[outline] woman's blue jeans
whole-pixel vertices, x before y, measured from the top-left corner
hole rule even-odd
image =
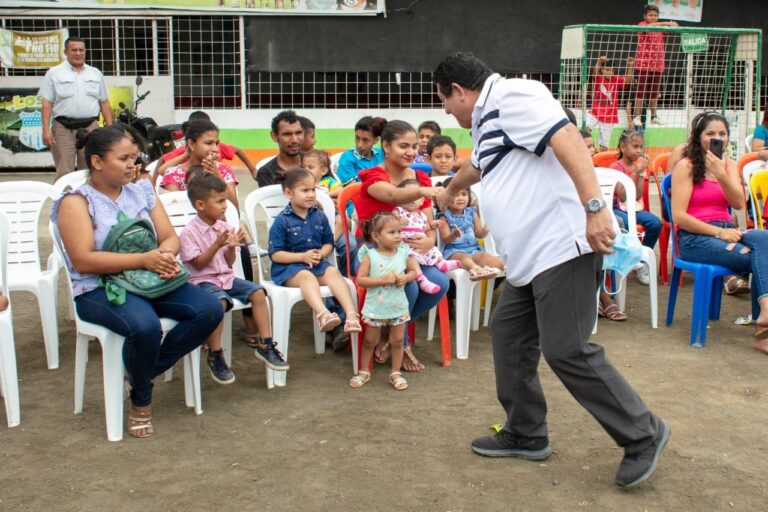
[[[644,227],[645,233],[642,240],[642,245],[652,248],[654,247],[660,235],[662,227],[662,221],[655,215],[645,210],[636,210],[636,219],[637,223]],[[614,214],[623,220],[624,226],[628,226],[628,216],[626,212],[617,208],[614,208]]]
[[[213,295],[194,285],[187,283],[176,290],[156,299],[146,299],[127,292],[125,304],[118,306],[108,302],[104,288],[98,288],[75,298],[78,316],[83,320],[103,326],[125,338],[123,349],[123,361],[131,382],[131,401],[136,406],[145,406],[151,403],[153,379],[170,368],[182,357],[202,344],[223,319],[223,308]],[[163,339],[160,317],[176,320],[178,324]]]
[[[732,244],[711,236],[695,234],[680,230],[678,236],[681,258],[687,261],[698,263],[714,264],[733,269],[735,274],[752,273],[752,311],[753,319],[757,319],[760,313],[759,299],[768,295],[768,231],[756,230],[751,230],[744,233],[740,242]],[[729,222],[711,222],[708,224],[722,228],[733,228]]]

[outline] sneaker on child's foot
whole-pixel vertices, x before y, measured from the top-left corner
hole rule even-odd
[[[331,335],[331,347],[334,352],[340,352],[346,349],[349,337],[349,333],[345,332],[342,325],[338,326],[328,333]]]
[[[650,278],[648,266],[645,264],[641,264],[636,270],[636,275],[638,282],[644,285],[649,285],[650,281]]]
[[[216,351],[209,350],[207,358],[207,364],[213,378],[217,383],[225,385],[233,383],[235,380],[235,376],[227,364],[223,356],[223,349]]]
[[[270,338],[265,338],[259,342],[255,349],[254,355],[265,363],[268,368],[277,371],[286,371],[289,369],[289,365],[284,359],[282,355],[276,347],[274,341]]]
[[[654,116],[651,119],[651,124],[654,125],[661,126],[664,124],[658,117]]]
[[[640,116],[635,116],[632,122],[635,127],[641,127],[642,125],[643,124]]]

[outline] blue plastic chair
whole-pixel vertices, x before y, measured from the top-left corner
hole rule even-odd
[[[706,344],[707,328],[708,319],[719,320],[723,282],[723,277],[739,273],[734,270],[718,265],[689,262],[682,259],[678,256],[677,240],[674,221],[672,215],[670,202],[671,174],[667,174],[662,181],[662,201],[664,209],[670,219],[673,243],[673,272],[670,282],[670,293],[667,312],[666,325],[671,325],[673,320],[676,298],[682,271],[687,271],[692,273],[694,277],[693,302],[690,343],[692,347],[702,347]]]
[[[428,174],[432,171],[432,167],[430,164],[424,163],[414,163],[409,166],[414,170],[416,171],[420,171]]]

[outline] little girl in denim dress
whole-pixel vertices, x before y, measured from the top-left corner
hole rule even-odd
[[[446,259],[459,261],[464,269],[468,271],[472,281],[495,278],[506,269],[504,262],[498,257],[488,254],[479,244],[477,239],[486,237],[489,233],[488,228],[482,225],[476,208],[469,206],[471,197],[470,189],[466,189],[459,192],[449,207],[441,214],[442,218],[439,228],[441,241],[444,243],[443,254]],[[445,187],[450,182],[450,178],[443,183]]]

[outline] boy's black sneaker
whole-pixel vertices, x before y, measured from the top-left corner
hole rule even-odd
[[[270,338],[259,340],[255,349],[254,355],[265,363],[268,368],[277,371],[287,371],[289,367],[288,363],[284,359],[282,355],[276,347],[274,342]]]
[[[333,352],[340,352],[346,349],[349,338],[349,334],[344,331],[343,325],[339,325],[330,332],[331,336],[331,344]]]
[[[207,364],[213,378],[217,383],[225,385],[233,383],[235,380],[235,376],[227,364],[223,356],[223,348],[218,351],[213,351],[209,350],[207,358]]]
[[[530,438],[517,436],[504,430],[502,430],[491,436],[486,436],[478,438],[472,441],[471,446],[473,451],[480,455],[491,457],[514,457],[529,460],[544,460],[553,452],[546,437],[540,437]]]
[[[668,442],[671,432],[669,425],[664,421],[660,419],[661,425],[660,431],[654,442],[642,451],[632,454],[626,454],[621,462],[616,476],[615,483],[619,486],[626,489],[634,487],[639,484],[648,479],[655,470],[657,466],[659,457]]]

